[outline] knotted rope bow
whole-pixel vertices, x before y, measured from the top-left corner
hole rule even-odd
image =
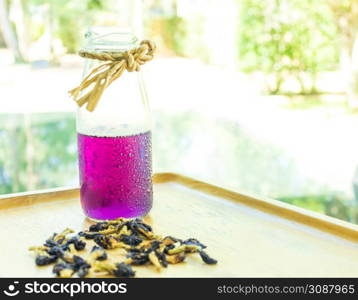
[[[140,66],[144,64],[144,63],[153,59],[156,46],[152,41],[147,40],[143,40],[138,48],[136,48],[123,52],[111,52],[95,53],[82,50],[78,53],[81,57],[103,61],[108,61],[95,68],[84,78],[79,86],[69,91],[70,94],[81,108],[87,102],[86,109],[91,112],[95,109],[104,91],[111,83],[122,75],[125,70],[131,72],[140,70]],[[88,88],[90,90],[78,99],[79,94]]]

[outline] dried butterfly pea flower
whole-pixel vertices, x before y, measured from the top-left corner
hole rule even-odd
[[[75,255],[73,258],[73,268],[77,275],[82,278],[85,277],[88,273],[91,266],[89,263],[79,256]]]
[[[108,228],[97,232],[100,234],[105,235],[107,235],[117,233],[119,230],[118,225],[110,225]]]
[[[58,257],[54,255],[37,255],[35,261],[36,265],[41,266],[49,265],[50,264],[54,263],[57,259]]]
[[[110,275],[113,275],[117,277],[132,277],[136,274],[135,273],[130,265],[122,262],[123,263],[118,263],[112,264],[114,263],[108,263],[97,261],[93,264],[93,268],[94,272],[104,272]]]
[[[44,246],[48,247],[52,247],[60,245],[58,243],[51,239],[47,239],[44,244]]]
[[[113,223],[113,225],[110,225],[105,222],[100,222],[101,226],[99,227],[93,227],[92,230],[88,231],[83,231],[79,233],[79,235],[87,239],[94,239],[99,236],[103,236],[112,235],[116,237],[120,237],[121,234],[126,234],[130,235],[131,233],[125,225],[126,224],[117,224]],[[94,226],[96,225],[91,225]]]
[[[120,238],[121,235],[131,235],[134,233],[126,226],[128,225],[122,224],[120,227],[118,232],[117,233],[117,234]]]
[[[114,266],[116,266],[115,270],[113,271],[113,275],[115,275],[117,277],[133,277],[135,276],[135,272],[132,268],[131,265],[123,263],[118,263]]]
[[[200,256],[205,263],[208,264],[217,264],[217,260],[214,259],[210,257],[207,253],[203,251],[199,251]]]
[[[59,277],[62,278],[70,278],[74,274],[74,270],[72,265],[65,262],[62,262],[55,265],[54,266],[52,271]]]
[[[161,242],[156,240],[152,241],[151,241],[145,246],[140,248],[142,249],[147,253],[149,253],[156,250],[160,248],[161,244]]]
[[[180,253],[185,251],[187,246],[185,245],[181,245],[179,246],[174,248],[167,251],[169,255],[174,254]]]
[[[27,249],[30,251],[41,252],[46,251],[50,249],[49,247],[42,245],[44,246],[32,246]]]
[[[54,246],[48,249],[47,252],[48,254],[53,255],[59,258],[59,257],[63,257],[64,253],[64,251],[62,247],[55,245],[57,246]]]
[[[73,249],[72,252],[70,251],[65,251],[63,256],[60,258],[65,262],[71,264],[73,264],[75,259],[76,254],[77,254],[75,250],[73,245],[70,245],[70,250],[71,248]],[[73,252],[74,249],[75,252]]]
[[[152,244],[153,240],[143,240],[140,244],[134,247],[132,247],[132,249],[134,248],[141,249],[141,251],[143,251],[150,248]]]
[[[29,248],[30,251],[34,251],[36,253],[35,264],[39,266],[43,266],[48,265],[56,261],[58,257],[55,255],[51,255],[47,252],[49,249],[48,247],[44,246],[37,246],[39,247],[34,246]]]
[[[65,240],[67,235],[74,232],[75,231],[69,228],[66,228],[64,231],[59,234],[57,234],[55,233],[52,239],[54,242],[61,243]]]
[[[44,246],[36,247],[32,247],[32,250],[37,252],[39,263],[53,262],[59,259],[64,262],[56,264],[55,273],[60,277],[70,277],[76,274],[80,277],[86,277],[91,269],[97,272],[102,272],[119,277],[129,277],[135,275],[130,265],[136,265],[153,264],[158,271],[169,264],[176,264],[184,261],[187,255],[194,253],[199,253],[203,261],[208,264],[217,264],[216,260],[210,257],[202,250],[207,247],[197,239],[191,238],[183,240],[171,236],[167,236],[163,238],[154,234],[151,227],[140,219],[125,220],[120,218],[112,221],[101,222],[90,226],[88,231],[78,232],[78,236],[68,238],[67,234],[74,232],[70,229],[65,229],[61,234],[55,234],[45,242]],[[104,249],[114,249],[117,248],[124,248],[127,252],[126,259],[123,263],[112,264],[108,262],[104,262],[108,256]],[[83,250],[86,246],[86,242],[81,239],[93,239],[98,246],[94,246],[91,251],[88,262],[77,255],[77,251]],[[53,256],[54,261],[50,260]]]
[[[122,224],[127,220],[123,218],[118,218],[114,220],[111,220],[105,221],[109,224]]]
[[[129,229],[128,228],[125,224],[120,224],[122,225],[118,225],[118,228],[116,232],[111,234],[111,236],[119,240],[124,235],[134,235],[134,233]]]
[[[185,252],[188,253],[195,253],[199,251],[201,251],[202,248],[200,246],[191,244],[188,245],[182,244],[185,245]]]
[[[86,239],[93,239],[98,236],[100,235],[102,235],[96,232],[86,232],[82,231],[78,233],[78,235],[85,238]]]
[[[182,253],[179,253],[171,255],[167,255],[166,258],[167,262],[170,264],[177,264],[183,262],[185,260],[186,256],[184,252],[180,252]]]
[[[111,247],[111,245],[110,238],[102,235],[98,235],[94,238],[94,242],[100,246],[101,247],[105,249],[110,249]]]
[[[54,273],[59,277],[63,278],[67,278],[72,277],[76,272],[79,277],[83,278],[84,277],[88,274],[89,270],[92,266],[84,260],[84,259],[79,256],[75,255],[73,255],[70,261],[71,262],[64,260],[61,262],[56,264],[53,268],[53,273]]]
[[[189,244],[183,244],[179,246],[171,249],[166,252],[169,254],[175,254],[183,252],[190,253],[195,253],[201,250],[201,247],[197,245]]]
[[[97,260],[102,261],[107,259],[108,257],[108,256],[104,249],[97,246],[93,246],[93,248],[91,250],[91,254],[90,256],[92,260]]]
[[[125,262],[129,264],[136,265],[143,265],[149,262],[149,260],[148,253],[146,253],[142,252],[137,249],[134,250],[138,250],[139,251],[135,251],[133,250],[135,249],[131,249],[129,253],[127,254],[127,258],[128,258]]]
[[[129,221],[136,226],[136,227],[141,228],[146,231],[151,232],[153,231],[151,226],[143,222],[144,221],[138,218],[137,218],[134,220]]]
[[[181,244],[182,242],[182,240],[175,238],[171,236],[165,236],[167,237],[163,238],[162,242],[167,246],[172,245],[178,242]]]
[[[128,255],[132,254],[143,253],[143,249],[138,247],[134,247],[130,248],[127,252]]]
[[[85,249],[86,245],[86,242],[82,241],[83,240],[78,240],[78,241],[74,243],[74,245],[76,249],[77,250],[79,251]]]
[[[134,235],[123,235],[120,237],[120,241],[128,245],[132,246],[136,246],[140,244],[140,243],[144,240]]]
[[[192,245],[202,248],[200,249],[203,249],[207,248],[207,246],[201,243],[201,242],[194,238],[190,238],[186,240],[181,243],[189,246]]]
[[[80,268],[77,272],[78,277],[83,278],[87,276],[89,272],[90,268]]]
[[[164,251],[164,253],[168,254],[169,250],[176,248],[175,247],[175,245],[174,244],[170,244],[172,245],[165,246]]]
[[[62,245],[66,240],[66,238],[62,238],[60,239],[56,242],[60,245]]]
[[[114,237],[101,235],[102,236],[96,236],[94,240],[96,244],[105,249],[109,249],[122,248],[128,249],[132,248],[130,246],[118,241]]]
[[[132,220],[128,221],[125,223],[128,228],[134,233],[145,238],[150,239],[154,238],[154,234],[153,234],[151,226],[142,222],[140,219],[134,219],[136,220]]]
[[[96,245],[95,245],[91,248],[90,252],[92,253],[99,250],[103,250],[104,249]]]
[[[156,238],[154,234],[153,233],[142,228],[138,228],[139,233],[140,231],[141,236],[143,236],[148,239],[152,239]]]
[[[66,247],[67,247],[72,244],[74,245],[75,249],[79,251],[84,249],[86,245],[86,242],[80,239],[76,236],[75,236],[71,238],[66,242]]]
[[[168,264],[166,260],[165,254],[159,251],[159,250],[162,245],[160,241],[151,241],[150,243],[146,244],[146,246],[145,247],[137,248],[131,248],[128,253],[127,255],[128,259],[125,262],[135,265],[142,265],[151,262],[158,270],[162,268],[163,267],[167,267]]]
[[[78,254],[78,253],[74,245],[75,244],[70,244],[68,247],[67,251],[72,254]]]
[[[92,232],[96,232],[104,230],[108,228],[110,224],[107,222],[101,222],[94,224],[89,227],[89,231]]]
[[[157,271],[160,271],[162,267],[161,263],[160,263],[159,259],[155,253],[155,251],[153,251],[148,254],[149,261],[155,266],[155,267]]]
[[[77,268],[84,267],[88,267],[90,266],[82,257],[75,255],[73,257],[73,263],[75,267],[75,269]]]
[[[168,262],[166,258],[166,255],[164,253],[157,250],[155,250],[155,254],[157,257],[161,265],[166,268],[168,266]]]

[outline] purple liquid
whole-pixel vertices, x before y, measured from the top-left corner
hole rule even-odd
[[[86,215],[91,218],[99,220],[115,219],[119,217],[132,218],[146,215],[152,207],[151,155],[151,133],[149,131],[138,135],[114,137],[101,137],[78,134],[79,163],[80,177],[80,191],[82,207]]]

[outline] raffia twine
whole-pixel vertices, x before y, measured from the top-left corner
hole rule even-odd
[[[94,111],[104,91],[112,82],[120,77],[126,69],[128,72],[139,71],[141,66],[141,65],[153,59],[156,48],[155,44],[149,40],[143,40],[137,48],[122,52],[106,52],[98,53],[81,50],[79,54],[81,57],[103,61],[105,62],[92,70],[82,81],[79,86],[69,91],[71,96],[80,107],[87,103],[86,108],[90,112]],[[83,95],[80,94],[85,91],[87,92]]]

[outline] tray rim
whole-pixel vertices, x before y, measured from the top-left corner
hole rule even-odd
[[[192,188],[203,193],[218,197],[256,209],[297,223],[302,224],[321,231],[332,234],[341,238],[355,242],[358,242],[358,225],[341,220],[276,200],[266,197],[259,196],[252,194],[234,191],[180,174],[170,172],[154,173],[153,178],[153,184],[169,183],[170,182],[180,184],[184,186]],[[79,197],[79,187],[69,188],[63,188],[57,188],[28,192],[0,195],[0,210],[30,206],[36,204],[76,198]]]

